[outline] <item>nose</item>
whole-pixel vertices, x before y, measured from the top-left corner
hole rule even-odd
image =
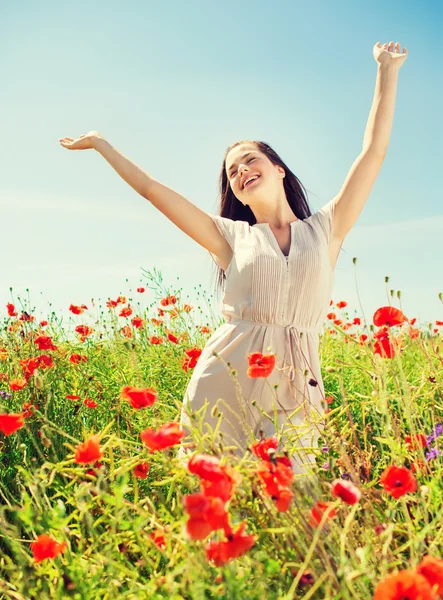
[[[243,174],[243,171],[246,166],[246,165],[241,164],[240,166],[239,164],[238,172],[240,176],[240,180]]]

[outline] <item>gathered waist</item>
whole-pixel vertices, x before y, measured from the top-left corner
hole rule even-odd
[[[271,327],[275,327],[285,329],[293,329],[300,332],[310,332],[319,334],[321,329],[317,328],[310,328],[300,327],[294,324],[285,324],[287,325],[282,324],[261,322],[260,321],[244,319],[235,318],[231,318],[228,322],[227,320],[226,323],[243,323],[251,325],[255,325]]]

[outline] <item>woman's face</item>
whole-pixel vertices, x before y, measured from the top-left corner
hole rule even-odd
[[[284,171],[280,166],[275,165],[253,144],[242,144],[232,149],[228,154],[226,158],[226,171],[228,180],[231,188],[235,196],[244,204],[250,204],[249,199],[255,195],[266,196],[275,186],[277,181],[282,178]],[[258,176],[255,180],[246,185],[244,185],[248,178],[253,176]]]

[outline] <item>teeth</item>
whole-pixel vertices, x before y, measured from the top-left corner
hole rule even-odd
[[[247,185],[249,181],[254,180],[258,178],[258,176],[253,176],[249,178],[245,181],[245,182],[243,187],[247,187],[245,186]]]

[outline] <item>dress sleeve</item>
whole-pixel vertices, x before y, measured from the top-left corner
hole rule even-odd
[[[326,239],[328,244],[331,236],[334,214],[336,199],[334,198],[312,215],[312,219],[316,221],[319,225]]]
[[[238,230],[238,222],[228,218],[208,213],[209,215],[215,223],[218,229],[223,236],[227,241],[234,252],[235,244],[236,234]],[[221,268],[223,268],[219,263],[218,259],[213,253],[209,252],[215,263]],[[225,272],[229,269],[230,265],[229,265]]]

